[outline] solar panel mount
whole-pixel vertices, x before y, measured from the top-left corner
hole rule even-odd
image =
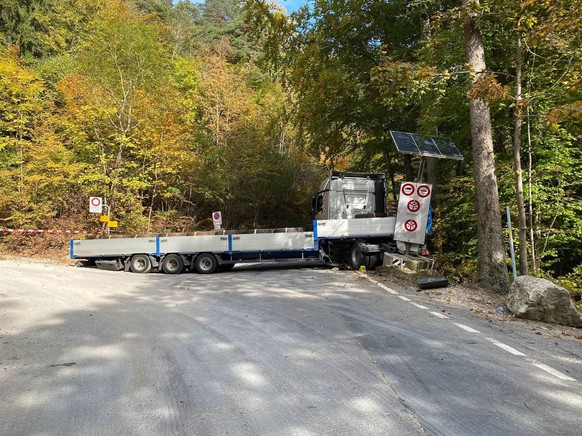
[[[463,156],[449,137],[438,137],[426,136],[404,132],[394,131],[390,131],[391,136],[399,152],[398,153],[445,159],[463,160]]]

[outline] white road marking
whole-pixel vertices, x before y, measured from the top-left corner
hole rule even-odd
[[[528,358],[527,360],[531,362],[536,367],[562,380],[571,381],[576,381],[576,379],[569,376],[543,363]],[[421,309],[429,310],[429,308],[421,304],[413,303],[410,299],[398,294],[395,290],[391,289],[387,286],[367,276],[367,274],[357,273],[365,277],[371,282],[377,286],[394,295],[398,295],[401,300],[407,301],[411,304]],[[492,338],[485,338],[494,345],[516,356],[525,356],[527,355],[504,343]],[[481,333],[481,332],[463,324],[461,324],[454,322],[456,326],[471,333]],[[438,318],[449,319],[449,317],[437,312],[429,312]]]
[[[575,381],[577,380],[547,365],[528,358],[527,360],[531,362],[534,366],[562,380],[569,381]],[[404,301],[410,302],[413,305],[421,309],[430,310],[427,307],[413,302],[408,298],[400,295],[395,291],[387,286],[371,278],[365,274],[359,273],[372,283],[378,286],[388,292],[394,295],[398,295],[398,297]],[[527,355],[508,345],[494,339],[487,337],[486,339],[498,347],[516,356],[525,356]],[[480,333],[479,331],[460,323],[453,323],[458,327],[466,331],[473,333]],[[431,311],[430,313],[435,316],[442,319],[450,319],[445,315],[438,312]]]
[[[462,324],[456,323],[454,323],[455,325],[464,330],[473,333],[480,333],[480,332],[468,326]]]
[[[394,295],[398,295],[398,292],[397,292],[390,288],[384,285],[385,284],[378,283],[377,285],[386,291]]]
[[[487,340],[491,342],[495,345],[512,354],[518,356],[526,356],[525,354],[507,345],[492,338],[486,338]]]
[[[358,274],[364,277],[372,283],[376,285],[390,293],[394,295],[398,295],[398,292],[395,291],[382,283],[379,282],[375,280],[363,273],[358,272]]]
[[[531,362],[537,367],[551,374],[560,379],[570,381],[576,381],[575,379],[549,366],[539,362],[533,361]]]

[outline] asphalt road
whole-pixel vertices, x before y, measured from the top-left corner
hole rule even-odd
[[[208,276],[192,274],[169,276],[158,274],[141,275],[78,268],[0,261],[0,435],[218,435],[277,434],[392,435],[424,434],[451,435],[580,435],[582,412],[582,341],[539,337],[522,325],[502,326],[462,310],[433,304],[420,293],[405,292],[394,287],[382,287],[353,272],[300,268],[236,268],[231,272]]]

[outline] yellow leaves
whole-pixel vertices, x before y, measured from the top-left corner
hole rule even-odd
[[[529,17],[525,22],[527,27],[531,29],[538,21],[537,18],[533,17]]]
[[[10,46],[4,49],[0,58],[0,91],[15,104],[28,101],[33,98],[37,98],[44,90],[44,86],[41,79],[36,75],[35,71],[24,67],[18,53],[18,48],[14,46]]]
[[[245,124],[252,125],[251,121],[257,114],[257,104],[255,99],[256,95],[249,89],[244,79],[250,67],[238,68],[227,62],[229,47],[225,45],[218,47],[216,51],[205,56],[200,71],[201,79],[198,89],[197,102],[202,114],[203,120],[212,133],[215,145],[220,146],[226,146],[231,136],[237,129],[241,129]]]
[[[509,98],[509,89],[498,82],[492,74],[484,74],[475,81],[473,83],[467,95],[469,99],[479,99],[488,102],[501,101]]]
[[[548,122],[550,124],[555,124],[557,129],[557,123],[563,121],[570,121],[578,123],[582,122],[582,100],[579,100],[572,103],[559,106],[555,107],[547,116]]]

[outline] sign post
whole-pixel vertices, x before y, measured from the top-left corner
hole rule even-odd
[[[117,227],[117,222],[111,221],[110,217],[111,213],[110,206],[106,204],[106,199],[103,201],[102,197],[89,197],[89,213],[97,213],[101,214],[100,218],[100,222],[105,223],[106,227],[107,235],[110,235],[110,228]],[[107,214],[103,216],[103,208],[106,208]]]
[[[216,230],[221,229],[222,221],[222,216],[220,211],[218,211],[212,213],[212,217],[215,231]]]

